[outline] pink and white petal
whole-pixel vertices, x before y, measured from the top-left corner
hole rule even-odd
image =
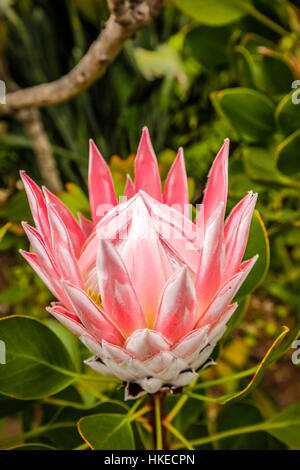
[[[63,303],[70,307],[69,301],[64,291],[61,281],[62,277],[57,268],[54,260],[44,242],[42,237],[36,229],[23,222],[22,225],[27,236],[32,246],[36,256],[35,258],[32,253],[28,253],[21,251],[22,254],[32,267],[42,279],[53,295]]]
[[[144,126],[142,135],[137,152],[135,163],[135,189],[137,193],[141,189],[154,198],[158,199],[160,202],[162,199],[161,183],[157,159],[152,146],[148,129]]]
[[[148,360],[144,361],[144,365],[147,369],[147,374],[150,375],[155,375],[163,373],[165,370],[169,368],[174,361],[174,356],[167,351],[162,351],[157,354]]]
[[[187,177],[184,159],[183,150],[184,149],[180,148],[176,158],[170,170],[166,181],[164,193],[164,203],[171,206],[175,205],[179,205],[182,213],[185,214],[189,203],[189,197]]]
[[[112,371],[115,375],[124,381],[135,381],[139,377],[144,375],[145,369],[142,362],[134,360],[135,359],[130,359],[119,364],[107,358],[103,357],[103,361]]]
[[[99,342],[104,339],[109,342],[120,346],[124,341],[124,339],[118,328],[113,323],[102,311],[84,291],[68,282],[64,282],[64,287],[72,305],[74,310],[89,333]]]
[[[225,248],[226,258],[225,265],[226,267],[224,275],[224,280],[230,278],[239,268],[244,255],[247,244],[253,213],[257,198],[257,194],[253,194],[246,200],[243,208],[240,212],[240,218],[237,222],[237,214],[233,211],[233,217],[229,219],[228,224],[229,226],[227,230],[225,229],[226,236],[225,243]],[[230,238],[229,236],[230,232],[234,232]]]
[[[131,178],[130,175],[127,174],[126,181],[126,183],[124,191],[124,197],[126,197],[129,199],[134,196],[136,192],[134,183],[133,183]]]
[[[102,362],[101,358],[96,355],[96,356],[89,358],[83,362],[97,372],[104,375],[112,377],[118,377],[112,370],[112,369],[107,366]]]
[[[228,306],[224,312],[222,314],[219,319],[217,323],[213,324],[210,329],[208,336],[208,341],[211,343],[215,343],[222,337],[225,332],[226,328],[226,325],[236,310],[238,306],[238,305],[237,301],[233,304]]]
[[[137,194],[128,200],[123,202],[112,209],[98,222],[97,227],[97,232],[100,238],[110,239],[111,241],[118,240],[123,237],[123,238],[127,238],[126,233],[127,228],[130,221],[135,208],[136,201],[141,197]]]
[[[76,257],[75,256],[72,243],[67,229],[61,218],[58,214],[55,207],[52,205],[48,205],[48,212],[50,223],[52,238],[53,257],[54,257],[57,268],[60,273],[62,278],[71,282],[83,288],[83,284]]]
[[[46,204],[41,191],[37,185],[32,179],[28,177],[24,171],[20,171],[20,175],[25,189],[32,214],[37,230],[42,234],[44,241],[47,246],[51,247],[50,227],[48,217],[47,211]]]
[[[178,375],[178,376],[174,382],[174,386],[177,388],[182,387],[189,384],[198,377],[198,374],[195,372],[191,370],[187,370]]]
[[[86,238],[83,233],[79,225],[71,213],[62,201],[48,190],[47,188],[43,187],[46,202],[50,205],[53,205],[65,226],[68,227],[68,231],[72,244],[74,251],[75,256],[78,257],[82,246],[84,243]]]
[[[78,317],[59,304],[54,303],[51,307],[47,307],[46,310],[52,315],[74,334],[79,337],[88,334],[84,326],[81,322]]]
[[[110,171],[108,166],[95,144],[93,140],[90,140],[89,170],[88,183],[90,204],[93,221],[96,223],[103,215],[101,206],[108,205],[112,207],[117,205],[118,201],[116,195]]]
[[[99,342],[94,338],[86,331],[85,334],[80,336],[79,338],[89,351],[90,351],[95,355],[99,357],[103,354],[102,349],[102,348]]]
[[[107,342],[107,341],[103,340],[102,343],[103,357],[118,364],[121,364],[131,359],[132,356],[130,355],[122,348],[113,344]]]
[[[201,315],[197,323],[196,328],[198,328],[207,324],[214,324],[219,321],[220,317],[227,308],[238,291],[244,281],[250,272],[256,261],[258,257],[257,255],[251,259],[245,262],[241,266],[240,271],[236,274],[219,289],[219,290],[205,312]]]
[[[199,243],[198,237],[199,233],[195,225],[192,221],[176,210],[155,200],[143,191],[138,192],[142,198],[146,208],[151,217],[151,223],[153,227],[160,239],[167,248],[165,251],[172,253],[173,261],[179,260],[179,265],[186,264],[196,274],[200,256],[198,247]]]
[[[105,310],[114,323],[118,325],[125,337],[130,335],[134,330],[146,327],[144,316],[135,291],[125,266],[120,256],[117,251],[109,241],[100,239],[98,247],[97,264],[97,271],[101,300]]]
[[[180,374],[185,372],[189,367],[189,366],[186,361],[180,358],[174,358],[173,356],[173,360],[171,364],[160,373],[159,372],[158,377],[162,380],[164,384],[169,384],[173,385],[175,380]]]
[[[141,197],[136,200],[135,210],[133,214],[130,228],[127,239],[121,246],[119,250],[121,256],[127,269],[130,279],[131,279],[145,318],[147,327],[152,328],[157,312],[161,296],[166,282],[172,273],[170,262],[159,238],[157,233],[153,229],[151,219]],[[149,273],[151,273],[151,282],[149,282]]]
[[[62,286],[60,277],[57,271],[53,265],[50,259],[41,260],[35,253],[27,252],[20,250],[21,255],[22,255],[48,288],[52,294],[64,304],[67,308],[72,309],[72,306],[69,301],[64,291]]]
[[[228,168],[229,146],[229,139],[226,139],[220,151],[214,161],[208,176],[208,180],[204,194],[203,202],[205,209],[205,223],[207,222],[218,206],[222,203],[224,204],[223,209],[223,218],[224,218],[227,199],[228,185]]]
[[[197,356],[193,358],[192,362],[190,363],[190,367],[194,370],[198,372],[200,371],[198,370],[204,369],[209,365],[214,365],[215,363],[216,362],[212,361],[210,357],[216,345],[216,342],[208,342],[206,346],[201,350]]]
[[[196,319],[196,298],[194,286],[186,267],[184,266],[169,279],[167,283],[161,298],[160,304],[154,326],[154,329],[160,332],[170,341],[174,343],[187,333],[192,330]]]
[[[143,379],[136,382],[148,393],[153,394],[159,391],[163,384],[161,379],[156,378],[152,378],[154,377],[148,378],[147,377]]]
[[[22,226],[25,232],[34,251],[38,257],[39,260],[45,260],[45,262],[50,262],[54,265],[54,259],[52,255],[51,251],[48,246],[46,246],[44,239],[38,230],[31,226],[25,222],[22,222]]]
[[[199,310],[203,312],[219,288],[222,280],[225,256],[224,235],[224,225],[223,210],[224,204],[220,203],[214,214],[210,219],[210,223],[206,228],[204,242],[202,248],[195,285],[196,293],[199,303]]]
[[[182,358],[184,359],[189,358],[196,353],[201,349],[206,346],[208,341],[207,336],[210,326],[211,325],[205,325],[205,326],[192,331],[184,337],[173,347],[171,351],[172,355],[178,358]]]
[[[208,335],[208,342],[206,346],[201,350],[199,355],[194,359],[191,365],[196,370],[200,368],[205,368],[206,363],[209,359],[217,343],[221,338],[224,334],[226,330],[226,324],[236,309],[238,305],[237,303],[229,306],[221,316],[218,321],[211,330]],[[213,362],[209,362],[208,365],[214,364]]]
[[[90,235],[93,229],[93,223],[89,220],[84,217],[81,213],[78,213],[78,216],[79,224],[81,228],[82,232],[87,239]]]
[[[196,244],[199,250],[201,250],[203,246],[205,235],[205,227],[204,206],[205,205],[201,204],[197,206],[198,212],[194,223],[196,227],[196,232],[197,236],[196,239]]]
[[[226,220],[225,225],[224,231],[224,235],[226,246],[230,244],[231,240],[235,238],[236,232],[245,209],[251,200],[253,196],[253,192],[251,191],[241,200],[240,200],[232,210]]]
[[[168,351],[170,348],[170,343],[158,332],[152,330],[146,329],[141,330],[137,330],[127,339],[125,347],[128,352],[141,361],[148,359],[161,351]]]

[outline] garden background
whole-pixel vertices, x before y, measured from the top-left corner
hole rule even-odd
[[[92,137],[109,163],[118,195],[122,194],[128,173],[133,176],[133,161],[143,125],[148,126],[164,180],[180,145],[184,148],[191,200],[200,203],[210,165],[226,137],[231,139],[229,174],[229,210],[251,189],[258,192],[259,197],[246,256],[260,253],[259,261],[238,295],[240,305],[216,354],[218,365],[203,372],[197,383],[182,396],[168,396],[166,411],[174,414],[166,424],[170,448],[229,449],[267,449],[300,448],[300,370],[292,361],[292,345],[298,334],[300,311],[300,1],[274,0],[176,0],[163,2],[157,16],[128,35],[117,57],[105,63],[106,72],[63,102],[55,103],[54,94],[43,103],[38,91],[29,96],[30,106],[23,107],[21,95],[12,96],[17,90],[56,80],[74,68],[99,34],[111,12],[105,0],[0,0],[0,79],[6,83],[7,103],[0,105],[0,309],[0,334],[18,338],[20,350],[39,337],[41,352],[46,346],[63,355],[60,360],[74,374],[57,377],[46,371],[25,372],[21,356],[16,359],[8,380],[0,363],[0,449],[23,444],[30,448],[88,448],[81,435],[97,449],[152,448],[151,421],[145,412],[139,415],[134,402],[123,403],[123,391],[84,368],[82,360],[88,356],[88,351],[44,310],[53,297],[17,251],[29,247],[21,225],[21,220],[32,221],[28,203],[18,172],[22,168],[38,183],[44,184],[61,198],[75,215],[79,212],[89,218],[87,194],[88,139]],[[46,376],[43,389],[37,394],[37,382]],[[88,417],[101,416],[101,426]]]

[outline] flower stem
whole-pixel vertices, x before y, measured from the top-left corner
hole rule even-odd
[[[149,404],[151,412],[151,422],[153,433],[154,448],[157,450],[167,450],[169,447],[167,440],[167,428],[162,425],[165,419],[165,402],[166,394],[163,392],[156,393],[158,394],[149,395]]]
[[[155,427],[156,433],[155,431],[156,439],[156,450],[163,450],[162,432],[161,411],[161,399],[160,394],[156,394],[155,396],[154,394],[154,400],[155,420]]]

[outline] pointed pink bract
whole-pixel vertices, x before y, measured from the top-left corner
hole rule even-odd
[[[105,214],[103,212],[118,204],[110,171],[108,166],[95,144],[93,140],[90,140],[89,174],[88,180],[90,204],[93,221],[96,222]]]
[[[158,166],[157,160],[152,146],[148,130],[145,126],[142,135],[137,152],[135,164],[135,189],[137,193],[141,189],[146,192],[151,196],[161,201],[162,199],[161,183]]]

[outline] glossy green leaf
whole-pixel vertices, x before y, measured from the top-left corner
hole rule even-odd
[[[67,350],[56,334],[38,320],[29,317],[15,316],[0,319],[0,338],[5,342],[6,348],[6,364],[1,365],[0,384],[0,392],[7,395],[15,397],[19,399],[34,399],[43,397],[54,394],[66,387],[74,380],[75,372],[75,368]]]
[[[274,187],[274,185],[283,186],[293,186],[293,181],[288,177],[280,173],[277,167],[276,160],[276,154],[270,150],[267,150],[261,147],[251,146],[244,149],[242,153],[244,163],[246,172],[249,177],[252,180]]]
[[[242,3],[249,4],[249,0],[244,0],[241,2],[236,2],[229,0],[183,0],[185,1],[177,0],[173,0],[174,4],[187,15],[200,22],[208,25],[217,26],[229,24],[240,19],[245,15],[245,11],[242,7]]]
[[[133,51],[136,62],[139,69],[146,79],[153,80],[156,78],[166,77],[177,78],[180,83],[186,83],[187,79],[180,56],[174,48],[167,44],[163,44],[153,51],[142,48],[135,48]]]
[[[127,416],[115,414],[98,414],[82,418],[78,423],[78,428],[81,435],[91,448],[95,450],[131,450],[135,449],[133,432]]]
[[[291,177],[296,175],[300,173],[300,160],[299,156],[300,140],[300,129],[286,139],[278,146],[277,151],[277,162],[278,168],[282,173]]]
[[[81,362],[79,347],[78,338],[63,325],[58,321],[54,318],[48,317],[43,322],[46,326],[52,330],[59,338],[62,342],[67,350],[75,366],[77,371],[79,371],[82,365],[82,360]]]
[[[300,128],[300,106],[294,103],[293,102],[293,95],[295,92],[294,90],[293,92],[284,97],[280,102],[277,107],[275,113],[275,117],[279,127],[282,132],[287,136],[299,130]]]
[[[32,450],[47,450],[45,451],[53,450],[57,450],[53,447],[48,445],[36,443],[27,443],[29,444],[25,444],[9,448],[8,450],[23,450],[21,451],[27,450],[31,451]]]
[[[285,60],[283,56],[279,55],[260,55],[256,58],[259,62],[260,71],[258,80],[260,89],[269,95],[279,95],[289,93],[291,85],[295,78],[294,74],[290,66]]]
[[[270,257],[270,251],[268,237],[263,221],[258,211],[255,210],[253,215],[246,252],[245,251],[244,259],[250,259],[258,253],[259,257],[252,270],[240,289],[236,297],[240,299],[253,291],[261,284],[265,277],[269,267]]]
[[[247,142],[255,142],[265,140],[266,137],[276,131],[274,115],[275,105],[269,98],[262,93],[248,88],[234,88],[215,92],[211,95],[213,103],[220,114],[227,118],[236,132]]]
[[[276,438],[285,444],[294,448],[300,449],[300,403],[297,403],[284,410],[272,418],[268,420],[265,424],[269,433]]]
[[[203,66],[207,69],[212,69],[218,66],[225,64],[228,59],[228,42],[231,32],[228,27],[214,27],[200,26],[190,31],[185,38],[185,42],[194,58]]]
[[[241,85],[244,87],[252,88],[252,87],[256,88],[255,77],[256,73],[255,64],[253,56],[245,47],[239,45],[234,48],[235,56],[235,60],[237,71]]]
[[[217,419],[217,428],[218,432],[222,432],[228,429],[237,428],[241,426],[250,426],[262,422],[262,416],[259,410],[253,405],[246,403],[234,403],[223,407],[220,412]],[[218,443],[218,449],[225,450],[269,450],[272,445],[272,439],[266,432],[258,431],[257,432],[248,434],[243,434],[225,439],[221,439]]]
[[[31,401],[18,400],[8,397],[4,395],[0,395],[0,419],[2,418],[18,412],[26,408],[31,405]],[[1,370],[2,365],[1,363],[0,368]]]
[[[25,191],[20,191],[12,196],[7,202],[5,206],[0,209],[0,218],[8,218],[12,221],[19,222],[23,220],[30,221],[32,220],[32,217],[28,203]]]

